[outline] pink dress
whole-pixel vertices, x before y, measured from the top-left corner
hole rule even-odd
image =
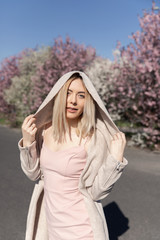
[[[86,161],[86,152],[84,146],[81,145],[69,148],[69,149],[54,152],[47,147],[43,141],[40,159],[40,163],[43,171],[44,177],[44,194],[46,215],[49,240],[93,240],[93,234],[88,214],[83,197],[78,188],[79,181],[80,175],[85,165]]]

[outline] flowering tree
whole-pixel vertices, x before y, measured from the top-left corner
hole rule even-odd
[[[112,95],[114,98],[118,109],[120,109],[122,117],[133,123],[134,123],[138,126],[142,126],[145,133],[144,138],[148,145],[154,148],[159,148],[158,143],[160,139],[160,70],[160,11],[154,12],[155,6],[154,2],[153,4],[151,12],[145,11],[143,17],[139,18],[141,29],[142,30],[132,34],[132,38],[134,42],[130,44],[126,47],[120,48],[120,56],[115,62],[114,68],[120,70],[120,74],[116,78],[116,90]],[[121,61],[124,64],[120,64]]]
[[[37,70],[37,65],[42,64],[48,57],[50,53],[50,47],[43,47],[45,48],[40,48],[35,50],[31,49],[28,50],[26,55],[21,59],[19,61],[19,75],[12,78],[11,77],[11,82],[10,87],[4,90],[4,95],[5,101],[9,104],[14,107],[14,112],[16,115],[16,119],[15,119],[17,123],[23,121],[24,117],[30,113],[32,106],[32,101],[31,90],[33,87],[33,82],[31,81],[31,77],[35,75]],[[12,120],[12,126],[14,123],[13,118]]]
[[[100,57],[96,57],[94,61],[88,66],[87,67],[85,71],[92,81],[94,86],[101,97],[101,98],[103,101],[113,120],[118,120],[120,119],[119,112],[115,107],[114,105],[114,101],[112,101],[112,93],[115,92],[115,79],[118,74],[119,74],[119,70],[113,69],[113,62],[108,59],[107,59]]]
[[[19,75],[19,69],[18,62],[21,57],[19,56],[12,56],[12,57],[4,59],[1,63],[0,70],[0,113],[4,115],[9,114],[13,111],[13,106],[12,106],[6,102],[6,101],[4,98],[4,89],[6,89],[10,87],[11,83],[11,78]]]
[[[94,48],[90,47],[86,47],[72,41],[67,37],[64,43],[61,38],[56,39],[52,47],[47,47],[43,49],[33,50],[32,49],[28,50],[18,62],[18,73],[17,75],[13,73],[9,77],[9,83],[8,87],[3,89],[3,96],[7,104],[11,106],[12,113],[15,117],[15,119],[12,118],[12,125],[17,122],[22,122],[25,116],[36,111],[39,106],[55,83],[63,74],[69,71],[74,70],[85,70],[86,66],[91,63],[94,59],[96,54]],[[4,69],[4,73],[8,71],[8,69]]]
[[[37,65],[37,70],[36,74],[32,78],[33,85],[34,85],[31,92],[32,98],[32,106],[31,111],[35,111],[44,99],[55,83],[62,75],[69,71],[77,70],[84,71],[87,65],[91,63],[94,59],[96,54],[94,48],[90,47],[86,47],[77,43],[76,44],[73,40],[72,42],[68,36],[64,42],[61,38],[57,38],[54,43],[54,44],[51,49],[51,53],[48,59],[42,64]]]

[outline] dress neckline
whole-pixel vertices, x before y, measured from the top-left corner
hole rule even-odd
[[[57,154],[55,153],[65,152],[69,151],[73,149],[77,149],[82,148],[82,151],[83,149],[86,153],[85,147],[84,149],[84,145],[80,145],[67,148],[62,150],[54,151],[49,148],[44,142],[43,140],[43,147],[44,147],[51,152]]]

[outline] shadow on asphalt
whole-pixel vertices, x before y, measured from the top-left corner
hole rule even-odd
[[[109,239],[112,240],[118,240],[118,237],[125,233],[129,228],[128,223],[129,225],[129,219],[126,217],[124,215],[118,206],[115,202],[111,202],[111,203],[103,207],[104,212],[108,228],[109,234]]]

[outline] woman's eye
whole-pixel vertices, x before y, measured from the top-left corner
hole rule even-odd
[[[85,96],[83,95],[79,95],[80,98],[85,98]]]

